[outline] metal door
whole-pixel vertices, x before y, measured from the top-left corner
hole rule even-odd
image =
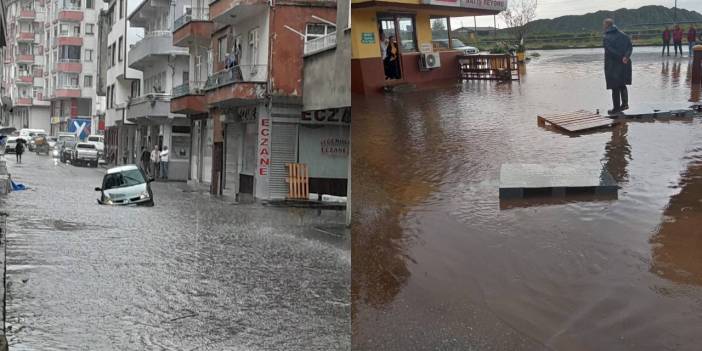
[[[275,199],[283,199],[287,197],[288,191],[288,185],[286,181],[287,175],[287,163],[297,163],[298,128],[298,124],[290,123],[274,123],[271,132],[271,161],[269,181],[270,198]]]

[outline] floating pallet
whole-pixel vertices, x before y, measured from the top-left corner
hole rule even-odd
[[[570,194],[613,195],[617,195],[618,187],[612,176],[600,166],[594,167],[566,164],[502,164],[500,172],[499,199],[507,199],[524,198],[533,196],[550,197],[564,197]]]
[[[288,176],[286,180],[289,186],[288,199],[305,200],[309,200],[309,185],[308,168],[306,164],[295,163],[291,163],[286,165],[288,169]]]
[[[610,118],[602,116],[597,113],[583,110],[578,111],[558,114],[542,115],[537,116],[537,122],[540,127],[549,124],[557,128],[571,133],[584,131],[597,128],[610,127],[616,122]]]

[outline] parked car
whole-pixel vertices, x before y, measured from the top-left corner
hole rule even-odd
[[[448,49],[462,51],[466,55],[471,55],[479,53],[479,49],[467,45],[458,39],[454,38],[451,38],[451,45],[449,49],[449,39],[439,39],[431,40],[434,46],[439,49]]]
[[[86,140],[86,142],[91,143],[95,145],[98,152],[98,156],[100,160],[104,157],[104,136],[102,135],[89,135]]]
[[[46,138],[50,149],[54,149],[58,140],[57,141],[57,137],[49,136]]]
[[[96,187],[95,190],[100,192],[100,196],[97,200],[98,204],[111,205],[141,205],[154,206],[153,194],[149,183],[154,180],[148,178],[140,168],[133,164],[108,169],[103,179],[101,187]]]
[[[61,162],[65,163],[68,161],[72,161],[73,151],[73,147],[75,146],[76,142],[73,140],[65,140],[60,143],[60,148],[58,153]]]
[[[15,150],[17,143],[17,138],[19,137],[13,136],[9,136],[6,143],[5,152],[7,154],[16,152],[15,151]]]
[[[59,132],[57,136],[57,140],[59,141],[70,140],[77,141],[77,138],[75,134],[73,133],[63,132]]]
[[[71,163],[74,165],[78,165],[82,166],[86,165],[90,166],[97,167],[98,161],[98,152],[95,145],[90,143],[84,142],[76,142],[71,152]]]

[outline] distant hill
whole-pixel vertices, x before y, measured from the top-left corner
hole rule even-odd
[[[602,21],[606,18],[614,18],[616,25],[626,31],[628,27],[649,26],[652,24],[671,23],[677,18],[678,22],[695,22],[702,23],[702,14],[696,12],[678,8],[677,11],[677,17],[674,14],[674,9],[661,6],[653,6],[646,6],[636,9],[627,9],[623,8],[615,11],[599,11],[582,15],[574,15],[558,17],[553,19],[543,19],[532,22],[530,32],[544,34],[589,32],[594,31],[601,31],[602,25]]]

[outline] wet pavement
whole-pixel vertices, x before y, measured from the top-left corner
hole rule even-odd
[[[698,350],[702,337],[702,118],[689,118],[627,122],[616,127],[573,136],[537,126],[536,114],[612,108],[609,91],[605,91],[601,48],[580,50],[543,51],[527,65],[521,82],[507,83],[479,81],[441,84],[411,92],[353,98],[353,136],[352,313],[354,350]],[[606,169],[621,186],[617,197],[570,196],[564,199],[536,198],[502,204],[498,198],[499,170],[503,163],[573,163]],[[632,111],[679,109],[699,100],[699,89],[690,89],[688,59],[662,58],[655,48],[634,48],[634,84],[629,90]]]
[[[261,205],[237,205],[195,191],[181,183],[153,183],[155,207],[110,207],[97,205],[94,187],[99,185],[105,170],[62,165],[48,157],[25,154],[25,163],[16,166],[10,154],[8,160],[13,179],[32,188],[0,199],[0,207],[8,213],[9,244],[7,250],[8,298],[7,303],[9,335],[12,350],[342,350],[350,348],[350,240],[343,226],[345,217],[342,211],[272,208]]]

